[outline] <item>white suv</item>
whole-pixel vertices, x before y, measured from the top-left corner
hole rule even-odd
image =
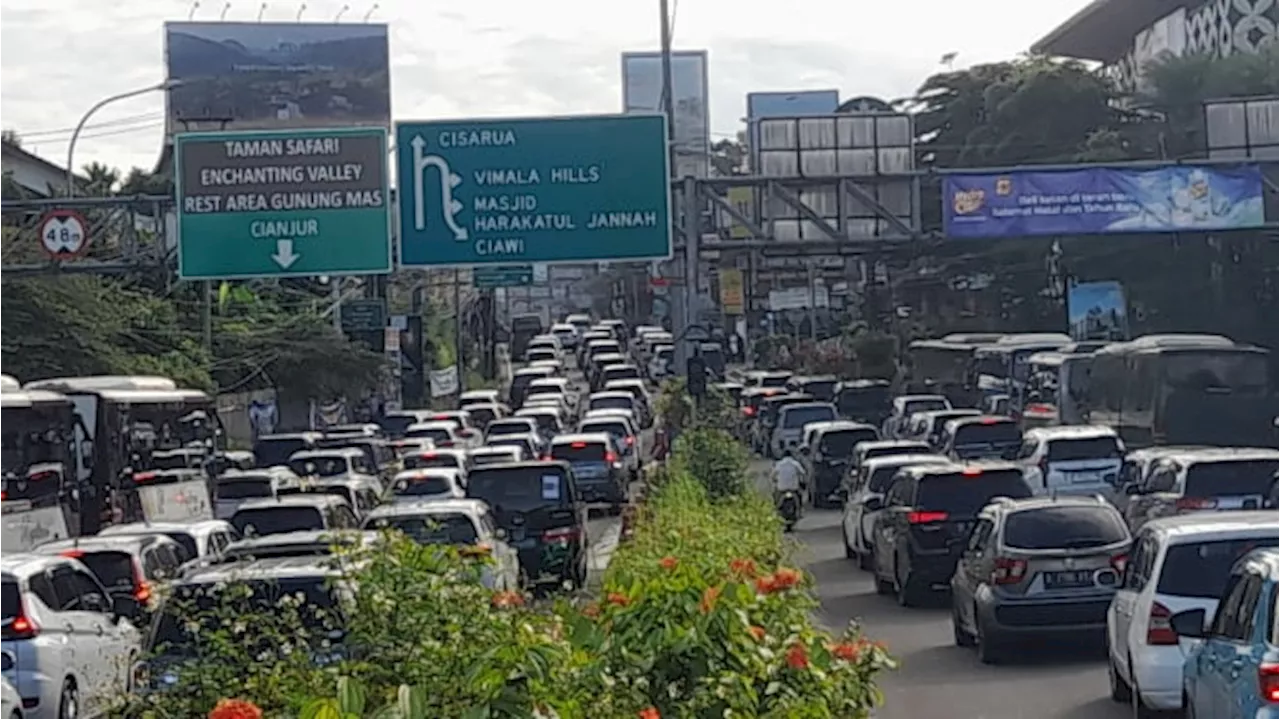
[[[1059,426],[1029,429],[1023,433],[1023,443],[1016,461],[1022,465],[1027,484],[1036,495],[1043,496],[1056,494],[1090,496],[1095,494],[1112,495],[1118,483],[1124,460],[1124,447],[1114,429],[1104,426],[1086,425],[1082,426]]]
[[[61,556],[15,554],[0,558],[0,590],[3,607],[2,640],[0,644],[3,674],[21,696],[26,717],[38,719],[93,715],[105,709],[106,702],[126,688],[132,661],[139,649],[140,634],[126,617],[134,616],[138,607],[132,597],[121,595],[113,598],[87,568],[77,560]]]
[[[1169,621],[1173,615],[1186,610],[1203,609],[1212,617],[1235,560],[1255,547],[1275,547],[1280,539],[1280,515],[1271,511],[1242,511],[1225,513],[1187,515],[1150,521],[1137,533],[1120,587],[1107,612],[1107,636],[1111,693],[1113,700],[1132,703],[1140,716],[1148,710],[1176,710],[1182,707],[1182,676],[1184,656]]]

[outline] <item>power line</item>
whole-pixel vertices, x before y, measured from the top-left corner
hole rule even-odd
[[[153,121],[164,117],[164,112],[150,112],[118,118],[111,120],[106,120],[85,125],[81,131],[121,125],[126,125],[146,121]],[[38,130],[26,132],[14,130],[16,134],[21,138],[25,139],[51,135],[69,135],[75,132],[75,126],[70,127],[46,130]]]

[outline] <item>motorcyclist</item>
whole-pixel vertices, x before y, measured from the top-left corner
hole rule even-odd
[[[794,458],[792,450],[789,448],[784,451],[783,456],[773,464],[771,479],[773,486],[773,497],[775,506],[779,506],[781,498],[787,492],[795,492],[798,496],[798,504],[803,508],[803,482],[805,471],[803,465]]]

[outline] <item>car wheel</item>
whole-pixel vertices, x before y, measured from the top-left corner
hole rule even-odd
[[[999,664],[1005,657],[998,643],[989,634],[981,617],[975,617],[976,642],[980,663],[991,665]]]
[[[975,646],[976,642],[975,636],[963,627],[959,609],[953,601],[951,616],[953,628],[953,635],[955,646],[967,648]],[[976,609],[975,610],[975,616],[977,616]]]
[[[64,682],[59,700],[58,713],[58,719],[78,719],[80,712],[79,698],[77,687],[73,679],[67,678]]]
[[[1111,654],[1108,648],[1108,676],[1110,688],[1110,696],[1112,700],[1118,703],[1127,703],[1132,701],[1131,692],[1131,688],[1120,675]]]

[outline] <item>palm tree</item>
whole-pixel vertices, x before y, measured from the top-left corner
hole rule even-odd
[[[83,167],[83,174],[85,180],[80,191],[85,195],[97,197],[103,197],[111,194],[120,180],[120,171],[98,162],[93,162]]]

